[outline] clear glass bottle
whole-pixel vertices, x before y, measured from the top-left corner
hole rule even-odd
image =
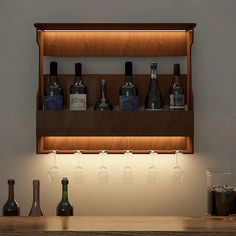
[[[185,97],[184,90],[180,85],[180,64],[174,64],[174,83],[172,87],[170,89],[170,109],[185,109]]]
[[[3,208],[3,216],[19,216],[20,214],[20,209],[19,205],[15,199],[14,196],[14,188],[15,180],[13,179],[9,179],[8,182],[9,188],[9,192],[8,199],[4,205]]]
[[[51,62],[50,65],[50,79],[49,83],[45,89],[44,94],[44,107],[43,105],[44,110],[62,110],[63,108],[63,94],[62,87],[58,84],[57,77],[57,62]]]
[[[40,206],[40,181],[38,180],[33,180],[33,201],[32,206],[30,211],[29,216],[43,216]]]
[[[113,110],[113,106],[112,105],[108,100],[106,92],[106,80],[101,80],[100,82],[101,86],[101,90],[100,97],[98,101],[94,107],[95,112],[96,111]]]
[[[119,98],[120,110],[130,110],[128,111],[138,110],[138,90],[136,86],[134,85],[133,80],[133,68],[132,63],[131,61],[127,61],[125,64],[125,84],[121,86],[120,90],[119,91]]]
[[[162,110],[163,108],[163,102],[159,86],[157,76],[157,63],[152,62],[150,67],[151,67],[150,79],[149,88],[147,94],[145,98],[145,110],[153,111],[156,110]]]
[[[84,83],[82,77],[82,64],[80,63],[76,63],[75,66],[75,80],[73,84],[71,85],[70,90],[70,97],[69,95],[70,101],[70,110],[86,111],[87,107],[87,88]]]
[[[207,172],[207,211],[208,215],[215,216],[226,216],[236,214],[236,171],[234,170],[212,169],[208,169]]]
[[[57,207],[57,216],[73,216],[73,208],[69,201],[68,196],[68,186],[69,182],[67,178],[63,178],[61,182],[62,184],[62,198],[60,202]]]

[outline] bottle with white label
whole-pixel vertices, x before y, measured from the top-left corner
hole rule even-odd
[[[87,107],[87,89],[83,81],[82,76],[82,64],[80,63],[76,63],[75,66],[75,80],[73,84],[72,84],[70,88],[69,107],[70,110],[85,111],[86,111]]]
[[[170,89],[170,109],[185,109],[185,97],[184,90],[180,85],[180,64],[174,64],[174,83],[172,87]]]

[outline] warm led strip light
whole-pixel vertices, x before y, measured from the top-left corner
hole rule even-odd
[[[45,32],[186,32],[186,30],[43,30]],[[40,31],[41,31],[41,30],[37,30]]]

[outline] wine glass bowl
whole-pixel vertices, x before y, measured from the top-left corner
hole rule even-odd
[[[48,174],[48,177],[49,183],[54,184],[60,183],[61,175],[60,169],[56,164],[57,153],[56,151],[52,151],[53,157],[53,165],[49,170],[47,176]]]
[[[107,156],[107,151],[103,150],[101,150],[99,154],[101,161],[101,165],[98,169],[98,173],[97,174],[98,178],[98,182],[101,184],[107,184],[109,181],[109,173],[108,169],[105,165],[105,159]]]
[[[128,150],[124,152],[124,153],[126,164],[124,168],[122,176],[123,182],[125,184],[131,184],[134,180],[134,175],[133,170],[129,163],[131,156],[133,155],[131,151]]]
[[[172,171],[171,175],[172,181],[174,184],[181,184],[184,180],[184,176],[185,176],[184,172],[179,166],[175,166]]]
[[[155,162],[155,158],[159,155],[156,152],[156,151],[151,150],[149,154],[150,160],[151,160],[151,164],[148,169],[147,172],[147,176],[146,176],[148,183],[153,184],[157,184],[159,182],[160,176],[158,169],[154,162]]]

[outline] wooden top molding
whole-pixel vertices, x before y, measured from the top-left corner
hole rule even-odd
[[[48,30],[148,30],[179,30],[183,30],[187,31],[192,30],[195,28],[196,24],[194,23],[35,23],[34,26],[35,26],[37,30],[43,30],[41,31]]]

